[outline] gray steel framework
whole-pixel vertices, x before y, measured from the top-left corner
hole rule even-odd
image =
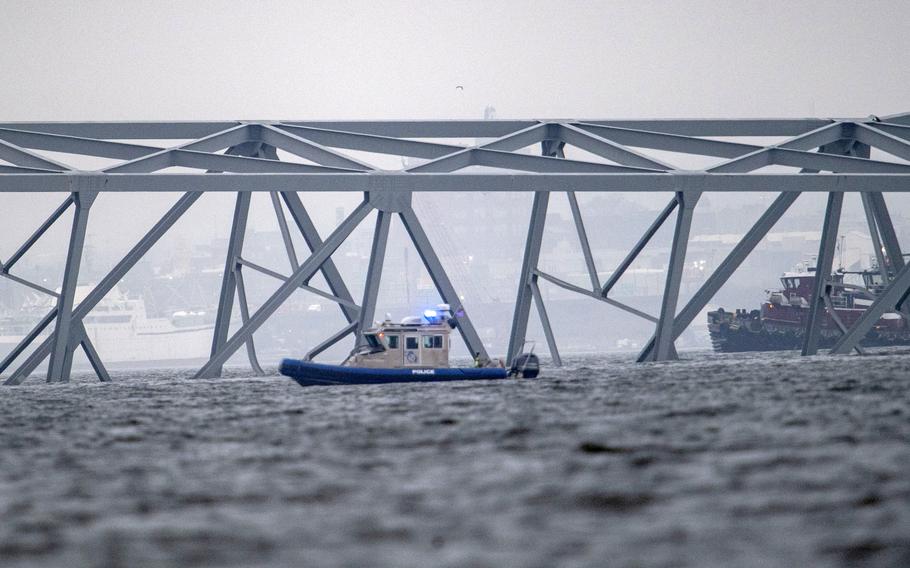
[[[236,192],[236,200],[211,351],[197,377],[218,376],[224,363],[244,345],[254,370],[260,372],[253,334],[297,289],[303,289],[335,301],[348,324],[307,353],[310,359],[351,333],[356,337],[373,320],[390,223],[398,215],[444,302],[451,304],[468,350],[487,358],[487,352],[410,202],[414,192],[462,191],[471,192],[512,191],[532,193],[533,200],[507,356],[510,360],[524,347],[532,302],[536,307],[553,360],[560,364],[558,348],[541,291],[541,281],[582,294],[655,323],[654,334],[639,356],[640,362],[676,358],[674,342],[803,191],[828,193],[828,206],[819,253],[820,275],[829,272],[845,192],[860,192],[879,262],[886,270],[887,287],[863,319],[844,331],[833,352],[849,353],[882,313],[895,309],[910,318],[907,300],[910,278],[883,194],[910,191],[910,112],[881,118],[843,119],[353,121],[100,122],[0,123],[0,192],[61,192],[65,199],[5,262],[0,261],[0,276],[54,298],[55,306],[0,364],[0,374],[25,356],[5,381],[17,385],[49,358],[47,381],[68,381],[75,349],[81,346],[101,381],[110,377],[84,329],[83,319],[148,250],[179,220],[204,191]],[[77,305],[75,294],[92,203],[104,192],[184,191],[183,196]],[[680,311],[677,307],[693,215],[703,192],[776,192],[777,198]],[[673,197],[606,282],[600,280],[576,192],[667,192]],[[663,224],[676,214],[660,314],[651,315],[617,301],[609,294]],[[591,288],[575,285],[539,269],[538,264],[551,192],[566,192]],[[252,192],[268,192],[287,254],[289,275],[267,269],[243,257],[243,243]],[[18,262],[71,208],[73,215],[63,279],[59,293],[11,272]],[[366,284],[358,306],[330,256],[374,209],[376,222]],[[327,191],[363,192],[364,200],[325,240],[319,235],[298,193]],[[830,310],[830,282],[821,277],[815,291],[803,354],[816,353],[822,310]],[[275,292],[253,312],[247,302],[243,270],[256,270],[280,282]],[[697,170],[675,167],[650,153],[655,150],[717,158],[715,165]],[[386,171],[352,154],[349,150],[415,158],[416,166]],[[99,170],[79,169],[44,152],[109,158],[117,163]],[[294,246],[293,225],[309,248],[309,256],[302,260]],[[330,290],[313,287],[309,280],[321,272]],[[768,165],[798,168],[796,173],[764,172]],[[568,147],[582,150],[587,159],[566,159]],[[744,138],[775,138],[767,146],[742,142]],[[240,326],[230,333],[235,303],[240,311]],[[473,145],[452,144],[451,139],[476,139]],[[539,144],[541,156],[521,151]],[[889,156],[871,159],[871,149]]]

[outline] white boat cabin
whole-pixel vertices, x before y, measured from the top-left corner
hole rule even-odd
[[[422,318],[416,316],[404,318],[400,323],[394,323],[387,319],[377,327],[363,332],[363,344],[357,347],[346,364],[350,366],[369,368],[387,368],[391,369],[404,368],[449,368],[450,335],[451,327],[446,312],[427,310]]]

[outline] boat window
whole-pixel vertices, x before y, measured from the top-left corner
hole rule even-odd
[[[438,349],[442,348],[442,335],[432,335],[434,336],[424,335],[423,338],[423,347],[429,349]]]
[[[391,349],[398,349],[399,345],[399,335],[388,335],[387,338],[388,347]]]
[[[418,342],[416,337],[412,336],[408,336],[407,338],[406,336],[406,349],[418,349]]]
[[[384,347],[375,334],[367,334],[364,336],[366,340],[368,345],[372,348],[377,349],[383,349]]]

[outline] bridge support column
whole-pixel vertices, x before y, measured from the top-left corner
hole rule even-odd
[[[291,270],[295,270],[299,265],[295,249],[286,218],[277,192],[268,192],[271,200],[288,258]]]
[[[558,367],[562,365],[562,363],[558,348],[545,305],[538,284],[538,274],[533,274],[529,285],[541,324],[543,328],[549,351],[554,365]]]
[[[238,265],[238,258],[242,257],[242,252],[252,194],[251,192],[238,192],[235,205],[230,236],[228,244],[217,313],[214,327],[211,352],[212,357],[219,351],[228,338],[238,280],[237,273],[240,269]],[[222,369],[220,365],[214,371],[214,376],[220,376]]]
[[[876,260],[882,275],[882,280],[886,285],[895,273],[899,270],[903,263],[901,256],[898,267],[889,267],[886,261],[886,249],[882,241],[882,233],[887,232],[888,245],[896,250],[900,258],[900,250],[888,212],[881,193],[860,192],[864,212],[872,241]],[[856,142],[853,151],[854,155],[864,158],[870,158],[871,149],[869,145]],[[877,220],[881,216],[881,223]]]
[[[691,225],[696,204],[700,197],[700,193],[690,193],[678,192],[676,196],[678,207],[677,217],[664,291],[661,303],[661,310],[654,337],[654,351],[648,359],[643,358],[644,353],[639,356],[639,361],[649,360],[658,361],[663,361],[677,358],[674,346],[674,339],[673,331],[676,311],[680,290]]]
[[[241,316],[241,321],[244,325],[250,320],[249,308],[242,269],[242,265],[238,262],[235,266],[235,279],[237,298]],[[256,375],[263,375],[264,372],[259,363],[255,348],[254,340],[251,336],[246,345],[248,358],[253,371]]]
[[[882,281],[885,283],[889,282],[890,277],[885,260],[885,251],[883,247],[879,225],[876,219],[875,205],[870,193],[863,191],[860,195],[866,219],[873,245],[875,257],[882,275]],[[853,152],[856,156],[868,159],[871,154],[871,146],[855,141],[853,148]]]
[[[538,264],[550,194],[546,192],[535,192],[532,205],[531,214],[520,276],[514,316],[512,322],[507,358],[507,364],[522,352],[526,339],[528,322],[533,295],[531,284]]]
[[[821,332],[822,320],[826,314],[825,298],[830,292],[830,277],[833,266],[833,260],[837,242],[837,237],[843,201],[843,193],[837,192],[828,193],[828,198],[823,228],[816,265],[814,290],[810,301],[808,321],[803,340],[802,355],[816,355],[818,348],[818,344]]]
[[[561,366],[561,360],[556,344],[555,339],[537,282],[537,272],[549,201],[550,192],[534,192],[528,231],[519,282],[515,311],[513,317],[507,354],[507,365],[520,354],[526,342],[528,320],[530,315],[530,307],[533,300],[538,309],[538,315],[545,334],[553,363],[557,366]],[[564,158],[565,141],[554,139],[546,139],[541,142],[541,152],[542,156]],[[592,281],[598,280],[594,267],[583,225],[579,225],[580,209],[576,218],[576,225],[582,245],[589,271],[593,270]],[[573,217],[578,206],[573,194],[568,198],[573,210]]]
[[[362,334],[367,329],[371,327],[374,320],[386,250],[392,214],[377,209],[377,215],[370,258],[356,334],[358,344],[363,342]]]
[[[71,339],[82,339],[72,337],[71,328],[75,295],[82,257],[90,209],[97,196],[97,192],[87,191],[79,191],[72,195],[75,208],[61,290],[56,307],[56,323],[52,337],[53,341],[47,375],[47,382],[69,382],[74,346]]]

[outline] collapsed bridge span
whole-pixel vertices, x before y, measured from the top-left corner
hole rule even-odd
[[[196,376],[214,378],[231,355],[245,347],[254,370],[259,370],[253,334],[299,288],[337,302],[347,325],[310,351],[311,358],[347,336],[356,336],[373,321],[390,224],[395,217],[402,222],[442,300],[458,315],[458,329],[470,352],[486,355],[485,347],[411,204],[414,192],[528,192],[533,199],[507,356],[511,360],[524,345],[532,303],[539,315],[552,358],[559,364],[559,352],[539,285],[540,279],[652,321],[655,331],[637,360],[658,361],[676,358],[674,342],[803,191],[827,193],[827,206],[818,256],[818,274],[830,275],[845,192],[860,192],[873,241],[882,245],[876,254],[891,259],[884,290],[861,319],[843,333],[832,352],[849,354],[883,313],[895,310],[910,319],[910,278],[885,199],[885,193],[910,191],[910,114],[852,119],[317,121],[130,122],[0,122],[0,192],[52,192],[64,194],[60,205],[9,258],[0,259],[0,276],[53,297],[55,305],[0,363],[7,385],[19,384],[48,360],[47,381],[68,381],[75,349],[82,349],[101,381],[110,377],[85,328],[84,318],[205,192],[234,192],[236,199],[210,355]],[[76,290],[92,204],[101,192],[176,192],[184,194],[91,291],[77,303]],[[679,294],[693,214],[703,193],[744,191],[777,194],[773,202],[687,303],[679,310]],[[577,192],[668,192],[673,197],[607,280],[600,280],[585,227]],[[659,314],[648,314],[610,297],[611,290],[660,228],[672,218],[675,224]],[[578,286],[540,270],[538,264],[550,194],[566,193],[591,286]],[[292,269],[291,275],[279,275],[243,258],[243,245],[252,192],[269,192]],[[71,208],[73,213],[62,284],[58,292],[16,274],[14,267],[37,240]],[[364,296],[355,301],[331,256],[359,224],[374,210],[376,219]],[[363,192],[363,201],[330,235],[320,235],[298,195],[303,192]],[[802,354],[818,352],[818,331],[832,286],[818,277]],[[248,309],[243,270],[262,271],[282,282],[254,313]],[[111,159],[116,163],[100,170],[81,169],[44,154],[48,152]],[[652,150],[712,158],[710,167],[688,170],[665,162]],[[359,157],[363,153],[406,157],[408,166],[389,171]],[[290,232],[298,231],[310,250],[307,259],[298,258]],[[230,322],[234,305],[238,303],[243,324],[231,335]],[[320,272],[330,289],[317,289],[308,283]],[[799,169],[795,173],[765,172],[770,165]],[[583,159],[565,157],[567,148],[580,149]],[[754,144],[754,138],[775,139],[770,145]],[[452,139],[473,139],[475,144],[454,144]],[[527,147],[538,147],[537,156],[523,152]],[[296,159],[280,159],[279,151]]]

